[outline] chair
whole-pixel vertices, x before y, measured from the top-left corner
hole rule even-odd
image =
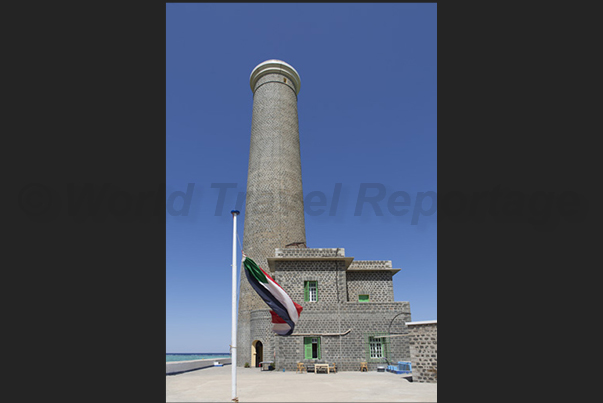
[[[331,367],[330,365],[329,367],[329,371],[332,371],[336,373],[336,365],[334,362]]]
[[[314,363],[308,363],[307,366],[307,372],[314,372]]]
[[[304,363],[298,362],[297,364],[297,368],[296,372],[303,373],[305,371],[307,374],[307,371],[305,367]]]
[[[363,369],[364,371],[368,372],[367,362],[361,362],[360,365],[360,370],[362,373]]]

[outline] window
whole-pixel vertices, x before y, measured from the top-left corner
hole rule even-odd
[[[317,300],[317,281],[305,281],[304,284],[304,301],[316,302]]]
[[[379,338],[369,337],[370,357],[371,358],[383,358],[383,347],[382,343],[381,338]]]
[[[320,344],[320,337],[304,337],[304,359],[321,359]]]
[[[361,302],[369,302],[369,295],[359,295],[358,297],[358,301]]]
[[[386,333],[381,332],[379,333],[365,333],[365,342],[366,354],[365,356],[368,362],[375,362],[382,363],[384,358],[390,358],[388,354],[389,348],[389,337],[383,337],[388,335]]]

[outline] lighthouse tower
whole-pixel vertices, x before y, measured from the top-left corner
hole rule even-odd
[[[304,247],[306,242],[302,184],[297,99],[300,89],[300,76],[294,68],[284,61],[273,59],[259,64],[253,70],[250,77],[250,86],[253,93],[253,108],[245,211],[243,251],[269,273],[267,258],[274,257],[275,249],[290,246]],[[275,350],[270,313],[268,307],[253,290],[247,281],[241,281],[237,330],[237,362],[240,366],[247,362],[253,367],[258,365],[261,360],[271,361]],[[245,280],[245,275],[241,266],[240,277]]]

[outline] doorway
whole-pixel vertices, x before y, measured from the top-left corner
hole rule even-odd
[[[255,367],[259,367],[261,362],[263,361],[263,345],[261,341],[257,340],[256,340],[252,342],[252,366]]]

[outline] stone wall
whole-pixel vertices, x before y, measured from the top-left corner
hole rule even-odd
[[[297,89],[288,73],[278,74],[272,73],[260,75],[268,71],[259,65],[253,72],[258,74],[259,79],[254,83],[251,128],[244,223],[243,251],[266,271],[270,271],[266,259],[274,256],[275,248],[283,248],[289,244],[297,242],[306,243],[305,226],[297,104]],[[251,311],[266,309],[266,304],[255,292],[246,279],[242,264],[239,272],[240,280],[237,336],[237,365],[241,366],[251,361],[252,331],[256,331],[258,326],[251,326]],[[269,350],[275,347],[265,343],[263,347]]]
[[[381,260],[375,261],[377,260],[355,260],[349,265],[349,270],[366,270],[387,269],[391,269],[392,265],[391,261]]]
[[[390,302],[394,300],[393,290],[392,273],[389,271],[368,271],[364,272],[354,271],[352,272],[347,272],[347,294],[349,302],[358,302],[358,295],[369,295],[369,302]]]
[[[258,340],[263,344],[262,360],[267,361],[273,361],[275,350],[275,339],[276,335],[272,330],[271,315],[269,309],[253,310],[250,316],[250,338],[251,342],[246,346],[237,346],[237,349],[242,348],[246,350],[244,353],[249,354],[249,360],[244,362],[249,362],[251,367],[256,366],[251,355],[252,347],[251,348],[252,343]]]
[[[332,260],[322,261],[313,261],[298,260],[294,261],[288,261],[276,262],[275,280],[288,294],[291,298],[305,309],[310,308],[320,310],[329,310],[333,308],[337,302],[343,302],[347,301],[346,287],[345,283],[346,279],[345,267],[343,261]],[[317,281],[317,302],[304,302],[304,281]]]
[[[357,371],[361,362],[367,362],[369,371],[376,370],[377,366],[386,364],[387,359],[391,363],[410,360],[410,351],[407,337],[396,337],[388,338],[385,359],[371,359],[368,346],[368,337],[389,334],[401,334],[406,332],[405,322],[410,320],[410,308],[408,302],[391,302],[389,303],[344,303],[328,311],[309,308],[303,311],[293,334],[285,337],[277,335],[275,341],[277,346],[276,357],[277,369],[295,370],[297,362],[311,363],[317,361],[336,363],[339,371]],[[304,356],[304,337],[311,335],[320,337],[321,349],[321,360],[307,360]]]
[[[276,256],[285,260],[274,259],[274,278],[290,296],[296,302],[304,308],[293,334],[289,336],[274,336],[276,350],[276,368],[295,371],[297,362],[311,363],[317,360],[305,360],[304,347],[304,336],[320,336],[321,361],[335,364],[340,371],[358,371],[362,362],[367,362],[369,371],[376,370],[378,365],[410,360],[410,351],[407,337],[391,337],[384,341],[386,350],[384,358],[371,359],[368,338],[392,334],[400,335],[407,332],[406,322],[410,321],[410,307],[408,302],[393,302],[392,270],[390,261],[374,261],[360,262],[353,271],[347,271],[352,267],[344,254],[344,249],[277,249]],[[317,302],[304,301],[304,281],[318,281]],[[370,302],[358,302],[358,293],[361,289],[370,295]]]
[[[304,257],[308,258],[325,257],[345,257],[345,248],[275,248],[275,257]]]
[[[410,348],[413,382],[430,382],[437,383],[437,372],[432,372],[437,370],[437,321],[425,321],[423,322],[409,322],[406,324],[408,329],[408,340]]]
[[[245,344],[238,342],[238,348],[241,355],[250,355],[251,343],[255,340],[261,341],[264,347],[263,360],[274,360],[277,370],[295,371],[298,362],[310,363],[318,361],[305,358],[304,337],[315,336],[320,337],[321,362],[336,363],[339,371],[358,371],[362,362],[367,362],[369,371],[375,371],[379,365],[395,364],[399,361],[411,361],[411,356],[406,323],[410,321],[410,302],[394,302],[392,276],[400,269],[393,269],[390,261],[363,261],[355,262],[345,257],[344,248],[281,248],[275,250],[275,258],[270,258],[271,271],[274,278],[294,301],[304,308],[292,335],[283,337],[272,333],[271,316],[266,308],[251,311],[249,318],[249,342]],[[392,336],[382,338],[384,345],[384,358],[370,358],[369,337]],[[317,301],[304,301],[304,281],[317,281]],[[358,302],[358,294],[369,294],[370,302]]]

